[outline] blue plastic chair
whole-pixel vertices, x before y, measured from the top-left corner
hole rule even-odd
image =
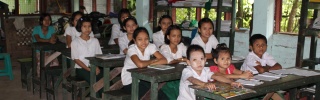
[[[0,53],[0,59],[3,59],[4,60],[4,64],[5,66],[4,70],[0,70],[0,76],[9,76],[10,80],[13,80],[14,79],[12,70],[12,66],[11,61],[10,54],[6,53]]]

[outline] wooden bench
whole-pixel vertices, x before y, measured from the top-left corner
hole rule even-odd
[[[113,90],[105,92],[104,93],[107,99],[108,100],[130,100],[131,98],[131,91],[126,91],[122,89],[118,90]]]
[[[21,78],[22,88],[27,88],[27,91],[30,91],[32,78],[31,73],[32,75],[31,71],[32,65],[32,58],[24,58],[20,59],[17,59],[17,60],[20,64],[21,74]]]

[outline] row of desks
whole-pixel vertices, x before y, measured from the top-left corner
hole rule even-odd
[[[151,83],[151,100],[156,100],[158,92],[157,88],[159,83],[168,81],[177,80],[181,79],[182,70],[187,66],[179,64],[174,64],[175,68],[167,70],[159,70],[148,68],[137,68],[128,70],[132,75],[132,93],[131,100],[138,100],[138,81],[141,80],[147,81]],[[295,95],[290,95],[292,100],[294,100],[296,92],[298,87],[304,86],[310,84],[315,84],[320,87],[320,80],[318,80],[320,76],[305,77],[292,75],[273,81],[269,82],[265,82],[264,84],[258,86],[252,87],[248,87],[258,92],[256,93],[252,93],[239,96],[229,99],[241,99],[250,98],[272,92],[280,90],[290,90],[290,94],[294,94]],[[93,88],[93,84],[95,84],[96,80],[95,70],[97,66],[102,67],[105,73],[103,78],[104,82],[104,91],[108,91],[110,88],[110,81],[109,77],[110,68],[117,67],[122,67],[124,63],[124,58],[103,60],[98,58],[91,57],[86,58],[89,60],[91,65],[90,70],[91,68],[90,75],[90,96],[96,99],[96,93]],[[57,46],[45,46],[41,44],[34,44],[35,48],[42,50],[47,50],[51,47],[51,49],[60,51],[64,57],[62,57],[64,61],[66,57],[70,57],[71,53],[70,49],[60,49],[62,48],[57,49],[58,44]],[[218,95],[213,95],[215,94],[199,89],[195,89],[195,94],[200,97],[206,97],[219,100],[224,98]],[[102,50],[104,54],[111,53],[118,53],[120,49],[116,46],[105,46]],[[320,99],[320,88],[317,88],[316,89],[316,100]],[[242,61],[231,62],[238,68],[242,65]],[[213,61],[207,61],[210,62],[206,65],[213,65]],[[67,66],[63,66],[65,70]],[[36,46],[42,46],[41,48]],[[39,61],[44,61],[43,59]]]

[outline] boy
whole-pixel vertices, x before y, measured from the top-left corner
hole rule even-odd
[[[210,90],[214,90],[215,89],[215,85],[212,83],[208,83],[208,80],[212,79],[216,79],[218,81],[226,83],[230,83],[231,85],[238,86],[238,87],[242,85],[238,84],[240,83],[234,82],[222,76],[217,76],[213,75],[214,73],[210,71],[209,67],[204,67],[205,65],[206,59],[205,55],[204,50],[201,46],[197,45],[192,45],[188,47],[187,52],[187,64],[190,65],[183,69],[180,83],[178,100],[195,100],[196,98],[195,99],[194,89],[189,88],[188,86],[191,85],[197,85],[201,86],[206,87]]]
[[[248,70],[255,74],[267,72],[270,70],[277,70],[282,68],[282,66],[278,63],[275,60],[270,54],[266,53],[267,47],[267,41],[266,37],[260,34],[255,34],[251,36],[249,40],[250,46],[249,46],[251,51],[246,58],[241,68],[241,70],[245,71]]]

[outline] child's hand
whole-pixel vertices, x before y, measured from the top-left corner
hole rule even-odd
[[[216,88],[215,84],[213,83],[205,83],[204,86],[205,87],[209,89],[210,90],[215,90]]]
[[[239,89],[239,87],[243,88],[242,84],[237,82],[233,82],[232,81],[231,86],[238,87]]]
[[[55,44],[56,42],[56,38],[54,36],[50,38],[49,43]]]
[[[251,71],[244,71],[241,75],[241,77],[246,79],[250,79],[254,76],[253,75]]]
[[[96,68],[96,74],[97,76],[100,72],[100,69],[98,68]]]
[[[258,65],[260,65],[262,64],[258,61],[256,61],[257,66]]]

